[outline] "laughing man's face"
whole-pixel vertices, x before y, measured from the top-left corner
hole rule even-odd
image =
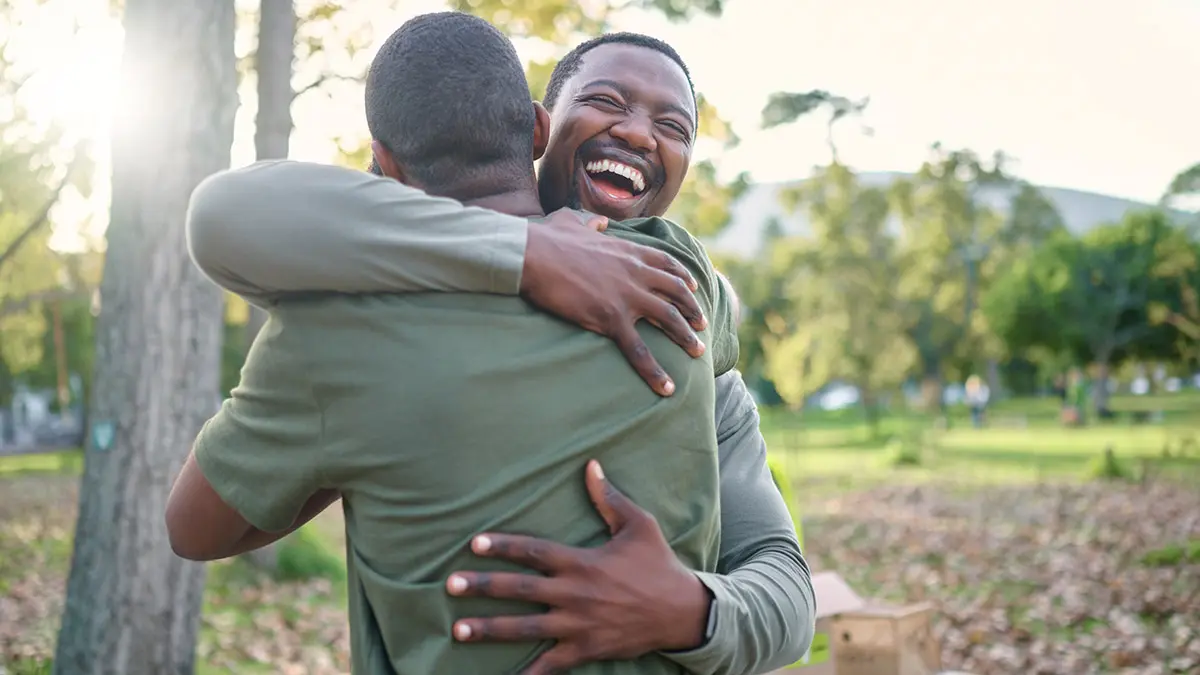
[[[582,209],[617,220],[664,214],[677,195],[689,165],[695,133],[696,112],[691,89],[684,71],[672,59],[651,48],[610,42],[591,49],[582,57],[579,70],[564,83],[553,109],[549,142],[539,168],[539,193],[547,212],[566,206]]]

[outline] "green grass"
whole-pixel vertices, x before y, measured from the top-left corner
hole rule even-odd
[[[945,424],[936,424],[933,416],[917,413],[888,415],[880,420],[877,433],[872,434],[860,410],[791,412],[780,410],[764,410],[762,429],[774,461],[796,481],[828,483],[839,489],[858,484],[942,478],[978,482],[1022,482],[1086,478],[1110,446],[1118,464],[1131,474],[1140,475],[1144,463],[1165,467],[1169,472],[1200,476],[1200,451],[1190,449],[1200,442],[1200,395],[1191,393],[1146,397],[1115,397],[1112,407],[1119,413],[1116,422],[1092,422],[1083,428],[1065,428],[1058,423],[1059,405],[1056,399],[1011,400],[1000,402],[988,411],[989,426],[981,430],[971,427],[965,408],[951,408]],[[1130,420],[1129,411],[1160,411],[1164,417],[1160,423],[1136,424]],[[1164,459],[1164,448],[1172,454]],[[1188,449],[1178,458],[1180,448]]]
[[[78,448],[47,453],[0,456],[0,479],[32,474],[50,474],[81,475],[83,467],[83,453]]]
[[[1192,539],[1186,542],[1173,544],[1157,549],[1152,550],[1143,555],[1141,561],[1144,565],[1152,567],[1170,567],[1186,563],[1200,564],[1200,539]]]

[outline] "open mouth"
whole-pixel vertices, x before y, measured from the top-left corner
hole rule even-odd
[[[635,198],[646,192],[647,182],[641,171],[629,165],[613,160],[604,159],[587,162],[584,167],[592,184],[602,193],[615,200],[627,200]]]

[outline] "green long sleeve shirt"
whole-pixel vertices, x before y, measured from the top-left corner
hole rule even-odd
[[[527,225],[525,220],[431,196],[393,181],[350,169],[278,160],[218,174],[203,185],[194,195],[188,225],[188,244],[194,260],[216,283],[263,307],[289,294],[307,291],[335,291],[349,293],[445,291],[515,295],[519,287]],[[695,650],[664,655],[692,672],[707,675],[767,672],[798,660],[811,641],[815,607],[810,578],[786,507],[770,476],[756,408],[739,374],[734,371],[716,377],[715,407],[722,539],[715,572],[697,573],[713,594],[717,629],[710,642]]]

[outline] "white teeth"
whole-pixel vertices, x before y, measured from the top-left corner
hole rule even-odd
[[[645,188],[645,179],[641,172],[634,168],[624,164],[610,160],[599,160],[590,162],[585,165],[585,170],[591,173],[610,172],[624,177],[630,180],[636,193],[641,193]]]

